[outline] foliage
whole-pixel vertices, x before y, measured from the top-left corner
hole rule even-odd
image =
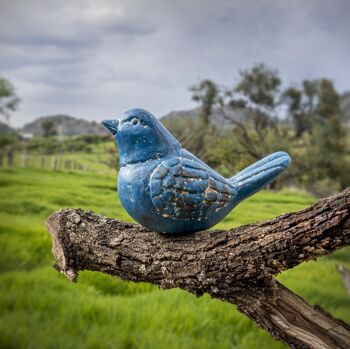
[[[205,125],[201,119],[196,119],[191,116],[192,115],[188,115],[184,118],[180,119],[169,119],[164,121],[164,125],[168,128],[175,137],[187,150],[196,155],[202,160],[206,162],[211,163],[208,155],[211,147],[215,140],[215,136],[220,131],[211,124]]]
[[[178,289],[165,291],[151,285],[130,283],[99,273],[85,271],[80,274],[77,285],[70,283],[52,267],[51,242],[44,225],[45,218],[56,209],[69,206],[93,210],[100,214],[128,221],[132,220],[122,208],[116,192],[116,176],[13,169],[9,170],[0,169],[0,309],[0,348],[7,348],[177,348],[248,348],[284,348],[284,346],[256,327],[251,321],[241,314],[230,304],[215,300],[206,295],[199,298]],[[335,264],[344,264],[349,267],[350,250],[348,248],[327,257],[303,264],[282,274],[280,280],[295,292],[314,304],[319,304],[337,317],[349,322],[350,316],[348,309],[349,299],[335,268]],[[245,201],[220,223],[220,229],[271,218],[284,212],[298,210],[312,203],[315,199],[304,193],[288,191],[278,192],[263,191]]]
[[[119,170],[119,154],[118,149],[115,143],[114,142],[113,147],[109,147],[107,146],[103,148],[103,156],[99,156],[98,159],[100,163],[105,165],[109,168],[112,169]]]
[[[43,135],[44,137],[48,137],[57,135],[57,128],[56,130],[55,125],[53,121],[54,120],[47,119],[42,122],[41,126],[43,130]]]
[[[73,137],[59,138],[50,136],[44,137],[36,137],[28,141],[21,143],[21,148],[30,152],[34,152],[42,154],[56,154],[68,152],[76,152],[91,153],[96,145],[104,143],[107,141],[110,141],[110,137],[102,135],[84,135]]]
[[[9,145],[12,145],[18,141],[18,139],[17,135],[13,134],[0,134],[0,150],[1,150],[5,147]]]
[[[7,121],[9,120],[11,112],[16,110],[20,100],[17,96],[15,92],[14,86],[6,79],[0,77],[0,115],[2,115],[5,119]]]
[[[212,114],[213,108],[218,101],[219,103],[219,90],[216,84],[210,80],[206,79],[198,83],[198,85],[193,85],[189,90],[194,93],[192,95],[192,100],[200,103],[201,105],[200,118],[205,127],[209,125],[210,119],[210,115]]]
[[[340,109],[340,96],[331,81],[327,79],[305,80],[298,86],[283,88],[279,73],[263,64],[258,64],[249,69],[241,71],[237,83],[232,87],[223,87],[219,88],[217,84],[209,80],[204,80],[191,88],[193,94],[192,98],[199,103],[202,114],[206,114],[206,120],[210,120],[214,112],[218,113],[233,126],[228,131],[222,132],[213,127],[208,126],[205,133],[201,132],[201,137],[207,141],[200,143],[201,151],[207,155],[204,160],[229,175],[238,170],[241,165],[253,162],[274,151],[283,150],[291,154],[293,161],[293,166],[282,179],[285,183],[307,186],[305,187],[321,195],[328,195],[331,191],[343,189],[350,184],[350,165],[347,156],[346,132]],[[314,189],[330,180],[336,183],[331,186],[327,185],[319,190]],[[237,115],[244,115],[240,119]]]

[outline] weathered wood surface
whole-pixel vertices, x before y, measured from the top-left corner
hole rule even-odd
[[[79,209],[63,209],[50,216],[46,224],[53,240],[53,253],[57,262],[56,267],[72,281],[76,280],[79,271],[85,269],[99,271],[120,277],[125,280],[149,282],[165,288],[179,287],[197,295],[207,293],[216,298],[235,304],[239,310],[252,319],[274,337],[294,348],[350,348],[350,326],[336,319],[319,307],[310,305],[275,280],[273,276],[302,262],[329,254],[342,247],[350,245],[350,188],[340,194],[323,200],[299,212],[286,214],[267,222],[243,226],[229,230],[209,231],[186,235],[166,235],[149,231],[136,224],[127,223],[97,215],[92,212]]]

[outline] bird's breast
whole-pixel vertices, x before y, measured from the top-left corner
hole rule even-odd
[[[131,164],[121,167],[118,177],[118,191],[119,197],[123,206],[133,219],[139,221],[154,208],[150,198],[150,176],[154,169],[157,165],[159,161],[147,161],[149,162],[135,164]]]

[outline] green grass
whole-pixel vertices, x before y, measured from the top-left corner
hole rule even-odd
[[[284,348],[282,344],[274,340],[229,304],[212,299],[207,294],[199,298],[178,289],[164,291],[147,284],[128,283],[101,273],[81,271],[77,284],[72,284],[52,268],[51,242],[44,225],[45,219],[59,207],[79,207],[93,210],[97,213],[131,221],[131,219],[122,208],[116,193],[116,175],[69,172],[54,172],[24,169],[2,169],[0,176],[0,348],[193,348],[238,348],[242,349],[257,348]],[[350,322],[350,300],[335,269],[335,264],[344,264],[350,267],[350,249],[345,249],[315,262],[305,263],[281,275],[279,279],[290,288],[311,302],[319,304],[337,317]],[[315,199],[303,193],[287,191],[275,193],[266,191],[257,194],[237,207],[217,228],[225,228],[270,218],[286,212],[298,210],[312,203]]]
[[[114,170],[106,164],[112,155],[105,152],[108,147],[113,149],[114,145],[110,142],[108,143],[104,143],[94,146],[93,152],[89,153],[77,152],[66,152],[57,154],[45,155],[34,153],[26,154],[26,161],[23,160],[23,154],[19,152],[15,153],[14,162],[14,166],[19,167],[28,167],[34,169],[52,170],[54,158],[56,162],[56,169],[64,171],[81,171],[73,166],[80,165],[84,168],[84,171],[104,173],[112,174]],[[64,164],[70,161],[70,165]],[[71,167],[64,168],[68,165]]]

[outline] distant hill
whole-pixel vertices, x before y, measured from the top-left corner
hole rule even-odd
[[[195,119],[199,118],[200,107],[188,110],[173,111],[165,115],[161,118],[162,120],[177,119],[182,119],[186,118],[191,117]],[[350,125],[350,91],[345,93],[341,97],[341,109],[343,113],[346,123]],[[211,116],[211,122],[220,126],[227,126],[231,124],[223,117],[218,110],[214,110],[213,114]],[[244,121],[245,117],[244,110],[240,109],[233,110],[229,108],[226,108],[225,111],[227,115],[231,116],[234,120],[239,121]]]
[[[106,134],[105,129],[98,123],[94,121],[89,121],[66,115],[55,115],[51,116],[46,116],[38,118],[32,122],[29,123],[18,129],[19,133],[36,136],[42,136],[43,132],[42,123],[47,120],[52,120],[58,135],[67,136],[94,134]],[[190,117],[194,119],[198,119],[200,114],[200,108],[198,107],[188,110],[172,111],[160,118],[163,120],[180,119],[185,119]],[[350,125],[350,91],[343,94],[341,98],[341,106],[346,122]],[[214,110],[211,116],[211,122],[216,125],[226,127],[230,125],[230,122],[224,118],[217,108]],[[225,113],[235,120],[240,121],[244,121],[245,117],[245,112],[241,109],[232,110],[231,108],[227,108]],[[17,133],[14,129],[5,124],[0,122],[0,133]]]
[[[199,107],[189,110],[173,111],[165,115],[160,119],[164,120],[177,119],[182,119],[190,117],[194,119],[198,119],[200,114],[200,108]],[[214,110],[210,118],[212,123],[221,126],[229,126],[230,122],[224,118],[218,109],[214,109]],[[245,112],[241,109],[232,110],[231,108],[225,108],[225,113],[233,119],[237,121],[243,121],[245,117]]]
[[[2,122],[0,122],[0,134],[4,134],[8,135],[15,134],[18,132],[15,129],[6,124]]]
[[[21,129],[17,130],[23,134],[30,134],[34,136],[43,136],[43,129],[42,124],[47,120],[52,121],[56,130],[58,135],[65,136],[83,135],[92,134],[107,134],[102,125],[101,125],[94,121],[91,122],[83,119],[79,119],[71,116],[65,115],[55,115],[51,116],[47,116],[41,117],[25,125]]]

